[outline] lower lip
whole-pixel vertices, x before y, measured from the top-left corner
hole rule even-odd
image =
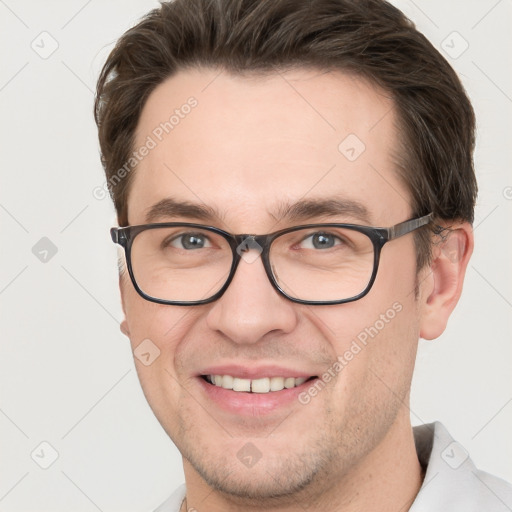
[[[225,411],[239,415],[246,416],[260,416],[271,413],[290,405],[294,402],[298,402],[298,395],[316,382],[316,378],[305,382],[299,386],[279,391],[273,391],[266,393],[238,392],[213,385],[205,381],[202,377],[197,377],[199,383],[208,398]]]

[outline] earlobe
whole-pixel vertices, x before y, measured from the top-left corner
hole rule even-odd
[[[449,318],[461,295],[466,269],[473,250],[474,239],[471,224],[467,223],[451,225],[448,233],[439,243],[435,243],[433,251],[433,257],[430,267],[430,279],[425,280],[431,284],[423,300],[420,328],[420,337],[429,340],[439,337],[445,329]]]
[[[130,332],[128,326],[128,324],[126,319],[124,319],[120,324],[120,331],[128,337],[130,336]]]

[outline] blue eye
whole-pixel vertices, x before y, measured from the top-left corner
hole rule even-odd
[[[328,249],[340,244],[341,242],[340,238],[332,234],[323,232],[318,232],[310,235],[301,241],[305,248],[310,249]]]
[[[170,245],[179,249],[193,250],[211,247],[210,241],[209,241],[207,236],[199,233],[186,233],[178,236],[172,239],[169,244]]]

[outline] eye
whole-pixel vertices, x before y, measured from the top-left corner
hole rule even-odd
[[[171,246],[179,249],[192,250],[205,248],[212,247],[211,243],[206,235],[199,233],[186,233],[178,235],[163,245],[167,246]]]
[[[339,237],[334,235],[330,233],[322,232],[318,232],[310,235],[303,239],[301,243],[302,247],[308,249],[328,249],[340,244],[344,242]]]

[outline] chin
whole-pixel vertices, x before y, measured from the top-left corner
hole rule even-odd
[[[223,445],[222,451],[218,447],[199,446],[195,444],[187,450],[180,449],[183,455],[193,469],[208,486],[232,501],[241,505],[259,504],[276,505],[298,500],[297,494],[308,495],[317,491],[321,481],[325,482],[333,464],[332,453],[320,453],[316,450],[302,446],[302,450],[289,449],[279,456],[275,454],[275,450],[269,448],[267,454],[265,448],[261,449],[260,458],[249,467],[244,464],[243,458],[246,452],[257,456],[254,444],[244,452],[238,447],[230,449]]]
[[[277,503],[297,494],[311,485],[315,478],[315,472],[301,464],[301,467],[289,472],[282,468],[271,468],[262,465],[259,469],[249,468],[231,467],[231,472],[227,473],[223,467],[218,465],[218,469],[202,471],[201,468],[195,468],[210,487],[236,501],[245,502],[272,502]]]

